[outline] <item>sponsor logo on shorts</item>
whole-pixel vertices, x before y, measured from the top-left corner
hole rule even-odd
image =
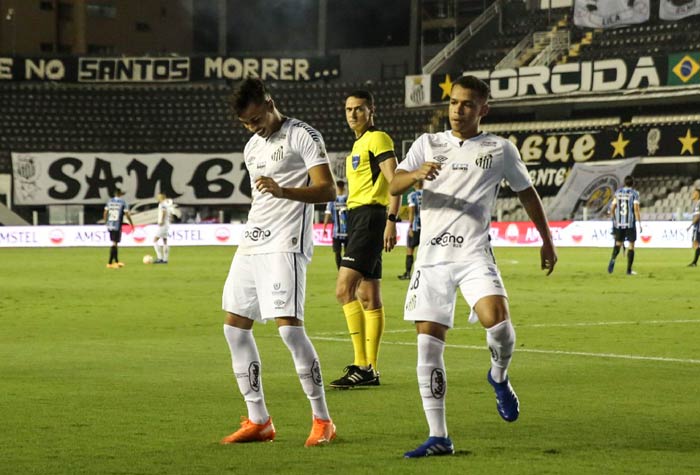
[[[260,389],[260,362],[254,361],[249,365],[248,374],[251,389],[257,393]]]
[[[348,256],[344,256],[342,259],[342,260],[346,260],[352,262],[356,261],[355,260],[354,258]]]
[[[417,302],[417,296],[413,293],[410,298],[408,300],[405,306],[405,310],[410,311],[411,311],[415,310]]]
[[[284,306],[286,302],[286,301],[280,299],[276,299],[273,303],[275,305],[275,309],[282,309]]]
[[[264,240],[271,236],[271,230],[264,229],[257,227],[253,227],[252,229],[246,230],[244,236],[245,238],[255,242]]]
[[[435,399],[441,399],[445,396],[446,388],[446,383],[444,371],[439,368],[437,368],[432,371],[431,376],[431,393]]]
[[[458,248],[461,248],[464,242],[464,237],[454,235],[448,232],[445,232],[440,235],[430,240],[429,245],[439,246],[443,247],[450,246]]]

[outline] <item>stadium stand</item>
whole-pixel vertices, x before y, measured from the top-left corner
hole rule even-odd
[[[0,172],[10,172],[9,151],[85,151],[145,153],[154,152],[196,152],[241,151],[250,134],[233,121],[226,100],[231,88],[225,84],[198,84],[158,86],[125,85],[111,86],[29,83],[25,84],[0,84],[0,107],[3,111],[0,121],[0,148],[4,153],[0,159]],[[302,118],[323,133],[330,151],[349,151],[354,140],[344,120],[344,96],[353,89],[368,88],[376,94],[378,106],[378,125],[386,129],[398,144],[403,140],[413,140],[416,135],[427,130],[433,111],[408,110],[403,107],[403,82],[399,79],[376,84],[350,83],[312,84],[308,86],[292,83],[270,83],[271,91],[285,114]]]

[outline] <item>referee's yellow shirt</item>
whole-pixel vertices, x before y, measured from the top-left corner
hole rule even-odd
[[[393,141],[388,134],[371,127],[355,141],[351,154],[346,159],[346,177],[348,185],[348,193],[347,208],[351,209],[365,205],[380,205],[387,206],[389,202],[389,185],[381,171],[379,165],[383,161],[395,157]]]

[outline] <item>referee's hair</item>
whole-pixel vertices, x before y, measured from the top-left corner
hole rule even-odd
[[[472,75],[467,75],[465,76],[461,76],[456,79],[452,82],[452,87],[458,85],[465,89],[470,89],[477,92],[478,96],[486,101],[488,100],[490,93],[490,88],[488,84],[482,80]]]
[[[237,116],[251,104],[261,104],[271,99],[271,96],[265,84],[260,78],[254,77],[248,77],[241,82],[236,89],[231,97],[230,102],[231,106],[236,114]]]
[[[366,90],[354,90],[347,95],[347,97],[353,97],[365,100],[368,107],[372,108],[375,104],[374,96],[370,91]]]

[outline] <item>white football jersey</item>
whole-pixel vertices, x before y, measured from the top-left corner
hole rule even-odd
[[[413,171],[426,162],[442,163],[442,167],[436,180],[424,182],[421,210],[421,240],[418,254],[417,265],[430,265],[448,262],[467,261],[490,252],[489,235],[491,216],[502,178],[506,179],[515,192],[521,191],[533,186],[530,177],[517,149],[509,140],[487,133],[482,133],[468,140],[460,140],[450,131],[433,134],[424,134],[414,142],[405,158],[398,166],[398,170]]]
[[[158,210],[159,216],[158,221],[160,226],[164,226],[166,227],[170,225],[171,219],[171,208],[168,202],[169,200],[165,200],[160,202],[158,206]]]
[[[239,248],[239,252],[246,254],[260,254],[276,252],[299,252],[310,258],[313,252],[313,205],[291,200],[278,198],[269,193],[260,193],[255,186],[256,179],[263,175],[275,180],[280,187],[301,187],[310,185],[309,168],[329,163],[321,134],[306,123],[292,118],[287,118],[279,130],[266,139],[256,134],[251,137],[244,149],[244,160],[250,176],[252,195],[252,203]]]

